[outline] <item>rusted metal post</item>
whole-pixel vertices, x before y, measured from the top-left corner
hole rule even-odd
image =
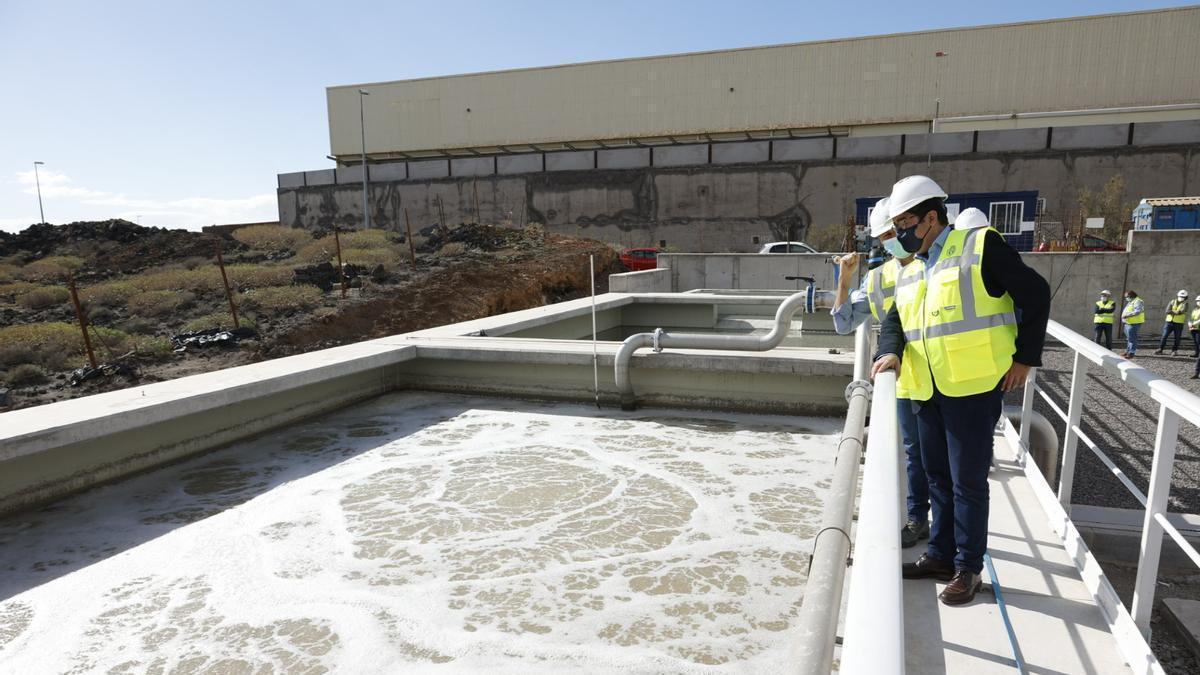
[[[410,256],[413,267],[415,268],[416,264],[415,248],[408,211],[406,206],[404,212],[405,222],[407,234],[407,238],[410,250]]]
[[[98,366],[87,329],[87,322],[78,297],[75,281],[72,272],[68,269],[68,278],[70,294],[81,330],[84,344],[91,368],[95,368]]]
[[[340,243],[339,229],[335,225],[334,229],[336,253],[338,264],[338,269],[341,288],[341,297],[345,299],[347,292],[347,288],[342,259]]]
[[[218,238],[216,242],[216,255],[222,278],[223,285],[228,302],[233,324],[232,328],[235,330],[240,327],[235,304],[223,261],[221,242]]]

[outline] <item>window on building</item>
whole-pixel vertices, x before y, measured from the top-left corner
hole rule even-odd
[[[659,247],[661,248],[665,248],[666,246],[666,240],[660,240],[659,243]]]
[[[1012,202],[992,202],[990,206],[989,219],[991,225],[1003,234],[1018,234],[1023,216],[1023,202],[1014,201]]]
[[[760,243],[760,237],[758,236],[753,236],[752,239],[752,244],[757,245]]]
[[[1046,198],[1042,197],[1038,197],[1036,205],[1036,216],[1043,216],[1046,212]]]

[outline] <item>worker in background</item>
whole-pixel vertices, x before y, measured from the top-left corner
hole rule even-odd
[[[929,484],[931,507],[931,531],[926,554],[901,568],[904,579],[935,578],[950,582],[938,596],[944,605],[960,605],[972,601],[981,586],[980,576],[987,547],[989,503],[988,471],[992,462],[994,429],[1001,413],[1003,393],[1023,386],[1032,368],[1040,365],[1050,305],[1050,290],[1045,280],[1030,268],[976,208],[960,213],[953,229],[948,224],[945,202],[947,194],[930,177],[910,176],[896,183],[889,198],[889,214],[902,246],[919,259],[904,268],[896,287],[896,302],[881,325],[879,349],[871,373],[896,370],[916,409],[921,453]]]
[[[1126,351],[1122,354],[1126,358],[1134,358],[1136,354],[1140,329],[1145,320],[1144,302],[1138,296],[1136,292],[1129,290],[1125,294],[1125,302],[1122,313],[1122,320],[1127,344]]]
[[[1101,290],[1100,298],[1096,303],[1094,313],[1094,339],[1097,344],[1103,344],[1105,348],[1111,350],[1112,346],[1112,332],[1115,303],[1111,298],[1110,290]]]
[[[1193,342],[1193,358],[1200,358],[1200,295],[1196,300],[1196,306],[1192,311],[1187,325]]]
[[[894,303],[895,285],[903,267],[914,260],[914,256],[902,247],[896,237],[895,229],[889,221],[886,197],[876,203],[869,218],[870,236],[877,239],[880,247],[891,254],[891,258],[868,271],[859,289],[851,292],[850,287],[858,261],[856,253],[839,258],[839,282],[832,311],[835,330],[842,335],[850,333],[871,316],[881,322]],[[906,391],[897,384],[897,419],[907,459],[907,519],[901,530],[901,544],[903,548],[914,547],[920,540],[929,538],[929,508],[928,484],[921,458],[916,418]]]
[[[1188,299],[1188,294],[1186,290],[1179,290],[1175,300],[1168,304],[1166,312],[1164,327],[1160,341],[1159,349],[1154,352],[1158,356],[1164,354],[1166,343],[1169,335],[1173,335],[1174,339],[1172,352],[1171,356],[1177,356],[1183,328],[1187,314],[1186,304]]]

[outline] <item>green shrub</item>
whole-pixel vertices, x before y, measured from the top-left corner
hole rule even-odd
[[[189,321],[182,327],[181,332],[192,332],[217,328],[227,329],[232,328],[232,320],[229,312],[216,312],[211,314],[201,316]],[[251,315],[247,315],[239,312],[238,322],[241,327],[255,328],[256,324],[255,318]]]
[[[6,347],[0,348],[0,367],[8,367],[24,363],[29,363],[36,360],[36,351],[28,345],[11,345]]]
[[[11,350],[26,350],[34,355],[32,362],[42,365],[51,370],[59,370],[62,365],[83,353],[83,345],[80,330],[76,325],[60,322],[24,324],[0,328],[0,352]]]
[[[182,268],[166,268],[146,273],[141,276],[141,285],[146,290],[168,290],[187,291],[202,295],[207,295],[224,292],[219,269],[216,265],[201,267],[190,270]]]
[[[195,298],[194,294],[187,291],[166,290],[145,291],[129,298],[126,305],[133,315],[148,317],[156,317],[165,315],[190,305]]]
[[[29,363],[25,363],[16,366],[7,371],[6,380],[9,386],[16,387],[22,387],[35,385],[45,383],[47,379],[45,371],[37,365]]]
[[[233,238],[253,249],[275,251],[282,250],[295,251],[301,246],[312,241],[312,235],[308,231],[276,225],[253,225],[235,230],[232,234]]]
[[[35,310],[43,309],[68,302],[71,294],[67,288],[60,286],[42,286],[17,297],[17,303],[26,309]]]
[[[144,291],[139,280],[135,279],[121,279],[106,282],[84,288],[79,291],[80,301],[90,306],[115,307],[124,305],[129,298]]]
[[[84,264],[83,259],[72,256],[50,256],[29,263],[21,269],[20,276],[26,280],[35,281],[66,280],[68,270],[76,270]]]
[[[0,283],[6,284],[11,282],[18,277],[21,268],[19,266],[10,264],[0,263]]]
[[[352,251],[361,258],[370,255],[387,258],[371,261],[370,265],[379,262],[394,262],[399,256],[399,250],[390,239],[390,233],[384,230],[372,229],[344,232],[340,234],[343,262],[351,262],[357,264],[368,264],[367,260],[356,260],[349,257]],[[336,263],[336,243],[333,235],[327,235],[301,248],[297,253],[297,258],[308,263],[319,263],[329,261]],[[383,255],[382,251],[389,251]]]
[[[303,285],[295,286],[279,286],[256,289],[243,294],[242,301],[246,306],[260,311],[275,314],[291,311],[309,309],[318,304],[323,296],[323,292],[315,286]]]
[[[464,254],[467,250],[467,247],[461,242],[449,242],[441,247],[441,248],[438,252],[438,256],[445,257]]]
[[[25,281],[15,281],[13,282],[0,284],[0,299],[11,301],[18,296],[29,292],[38,288],[37,284]]]
[[[260,288],[271,286],[282,286],[290,284],[293,277],[293,266],[266,265],[240,264],[226,267],[231,286],[239,289]]]
[[[158,330],[160,325],[158,322],[142,317],[132,317],[121,325],[121,330],[129,334],[146,335],[154,335]]]
[[[170,354],[173,350],[173,345],[168,337],[143,336],[142,337],[130,338],[130,345],[139,355],[147,355],[155,357],[162,357]]]

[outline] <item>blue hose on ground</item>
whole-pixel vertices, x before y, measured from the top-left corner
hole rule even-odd
[[[996,599],[1012,650],[1018,672],[1024,675],[1028,673],[1019,644],[1016,638],[1015,633],[1008,615],[1007,608],[1003,596],[1001,586],[990,555],[984,554],[984,561],[991,581],[991,585]]]

